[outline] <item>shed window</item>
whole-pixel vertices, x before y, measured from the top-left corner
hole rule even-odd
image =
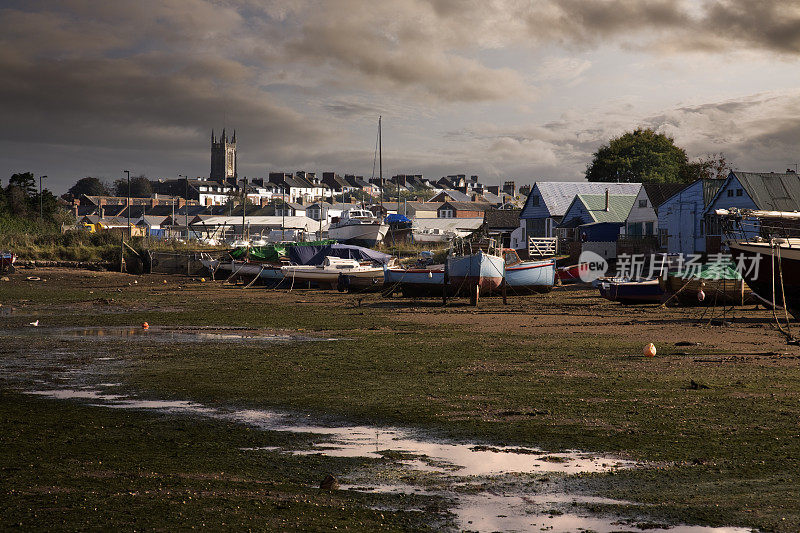
[[[642,208],[646,208],[647,206],[647,201],[646,199],[643,199],[639,200],[639,207]]]
[[[540,204],[540,197],[537,195],[532,197],[532,205],[535,206],[539,206]]]
[[[734,191],[731,189],[730,188],[727,192],[727,196],[730,197],[732,197],[734,195]]]
[[[743,190],[741,189],[737,189],[736,192],[736,196],[738,197],[743,195]]]
[[[440,210],[440,218],[453,218],[453,210],[451,209],[444,209]]]
[[[645,225],[645,234],[651,237],[654,233],[654,223],[652,222],[646,222]]]

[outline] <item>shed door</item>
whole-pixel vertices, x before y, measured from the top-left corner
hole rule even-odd
[[[695,210],[687,206],[682,206],[681,212],[679,240],[680,242],[680,248],[679,252],[685,254],[690,254],[695,252]]]

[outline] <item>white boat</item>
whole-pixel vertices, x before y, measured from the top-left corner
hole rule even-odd
[[[334,239],[342,243],[358,245],[368,247],[372,247],[381,242],[387,233],[389,226],[383,223],[368,210],[360,208],[351,208],[344,211],[339,219],[331,223],[328,232],[329,238]]]
[[[452,241],[456,233],[445,231],[439,228],[426,228],[424,229],[413,229],[412,234],[413,242],[418,243],[442,243]]]
[[[327,256],[321,265],[289,265],[281,267],[281,271],[288,282],[293,284],[307,282],[314,283],[327,288],[336,289],[338,284],[340,274],[368,276],[378,274],[383,275],[383,267],[376,267],[369,264],[363,264],[356,260]]]

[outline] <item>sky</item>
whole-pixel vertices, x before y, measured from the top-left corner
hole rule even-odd
[[[0,0],[0,183],[18,171],[48,176],[45,185],[58,194],[86,175],[114,181],[126,170],[155,179],[209,175],[211,130],[237,130],[239,177],[265,177],[269,171],[333,171],[372,176],[379,114],[382,118],[383,174],[420,173],[435,179],[448,174],[476,174],[488,185],[514,179],[518,185],[541,180],[582,180],[593,153],[613,137],[643,126],[667,134],[693,158],[723,152],[732,168],[751,171],[784,171],[800,161],[800,0],[282,0]]]

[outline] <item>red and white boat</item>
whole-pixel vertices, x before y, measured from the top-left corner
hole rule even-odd
[[[0,272],[4,272],[13,273],[15,270],[14,264],[17,258],[16,255],[9,251],[0,251]]]

